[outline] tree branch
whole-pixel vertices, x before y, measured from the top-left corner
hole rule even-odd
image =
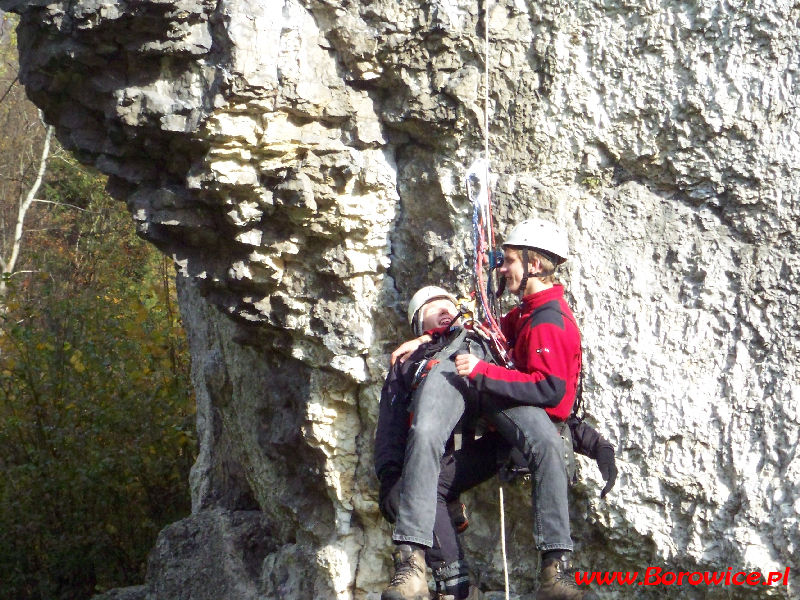
[[[53,126],[47,126],[43,149],[42,150],[37,177],[24,200],[20,203],[18,211],[17,218],[10,256],[5,263],[3,271],[3,276],[13,272],[19,255],[23,233],[24,222],[26,214],[35,198],[43,179],[46,169],[47,161],[50,150],[50,143],[53,131]],[[0,297],[4,296],[7,291],[6,278],[4,277],[0,282]]]
[[[2,103],[8,95],[18,80],[18,75],[16,75],[14,79],[9,86],[0,99],[0,103]]]
[[[45,203],[50,204],[57,206],[61,206],[73,208],[84,212],[91,213],[95,212],[72,204],[41,199],[34,199],[33,202]]]
[[[22,270],[20,271],[16,271],[8,275],[9,278],[12,277],[22,274],[30,274],[41,273],[45,271],[37,270]]]

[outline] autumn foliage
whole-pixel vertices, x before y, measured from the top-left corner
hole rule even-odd
[[[195,456],[194,421],[187,348],[176,306],[172,263],[135,236],[132,222],[123,204],[105,194],[103,177],[86,169],[56,146],[49,160],[44,184],[26,220],[18,273],[7,278],[8,291],[0,301],[0,568],[0,597],[21,600],[84,599],[109,588],[143,583],[146,557],[161,527],[189,513],[188,473]],[[27,121],[19,127],[30,127],[30,153],[0,157],[0,163],[21,166],[4,185],[0,218],[6,226],[26,181],[43,135],[43,124]],[[13,109],[0,116],[14,121]],[[29,120],[30,107],[19,113]]]
[[[145,556],[161,527],[189,513],[188,472],[195,455],[193,408],[188,372],[188,357],[175,303],[171,264],[135,236],[130,218],[122,205],[104,195],[100,178],[65,160],[63,166],[52,170],[46,194],[85,206],[85,211],[51,206],[27,241],[26,262],[33,272],[12,281],[5,311],[0,318],[0,526],[5,541],[0,546],[0,597],[23,599],[87,598],[96,590],[143,581]]]

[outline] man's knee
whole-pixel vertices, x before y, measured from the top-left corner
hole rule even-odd
[[[544,444],[553,442],[559,438],[556,427],[544,410],[538,407],[526,406],[518,406],[502,411],[501,418],[511,427],[516,430],[521,434],[531,443],[539,441]]]
[[[549,456],[553,454],[560,456],[563,448],[563,443],[554,426],[552,432],[541,433],[533,442],[535,452],[542,454],[544,456]]]
[[[531,468],[538,464],[556,459],[561,459],[563,452],[563,443],[554,424],[547,418],[543,419],[535,418],[534,411],[542,409],[528,408],[526,413],[514,416],[523,418],[511,419],[520,439],[515,445],[522,451]],[[520,448],[519,442],[523,442]]]
[[[446,428],[440,421],[432,419],[420,418],[413,422],[409,431],[409,436],[417,446],[429,446],[437,448],[444,448],[444,444],[450,432],[445,430]]]

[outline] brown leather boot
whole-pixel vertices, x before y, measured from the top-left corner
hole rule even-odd
[[[543,562],[539,580],[539,588],[536,594],[536,600],[596,600],[597,596],[587,587],[577,585],[574,576],[574,570],[570,569],[570,564],[568,560],[551,559]]]
[[[424,552],[419,548],[415,548],[409,545],[398,545],[393,555],[395,566],[395,573],[388,587],[382,593],[381,600],[430,600],[426,571]]]

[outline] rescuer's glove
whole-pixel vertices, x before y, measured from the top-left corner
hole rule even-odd
[[[604,498],[613,487],[618,473],[615,462],[615,452],[613,446],[605,446],[598,447],[596,459],[597,464],[602,476],[606,483],[600,494],[600,498]]]

